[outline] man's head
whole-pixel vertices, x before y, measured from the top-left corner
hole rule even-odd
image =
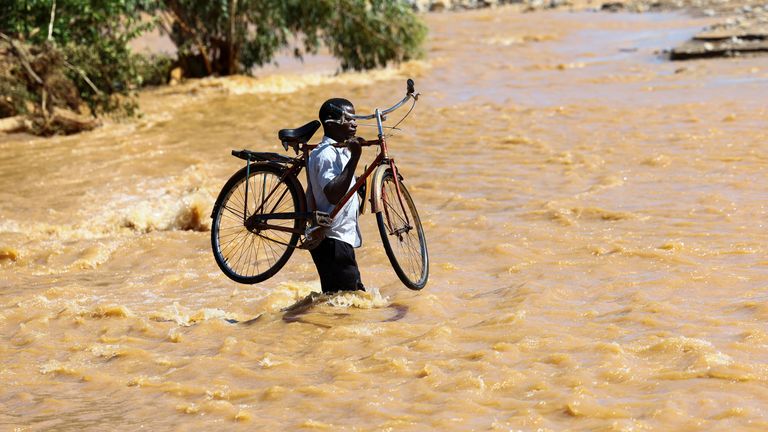
[[[350,101],[340,98],[333,98],[326,101],[321,107],[319,113],[319,117],[324,129],[324,134],[338,142],[342,142],[355,136],[357,127],[356,120],[345,118],[344,113],[351,114],[355,114],[355,110],[353,105]]]

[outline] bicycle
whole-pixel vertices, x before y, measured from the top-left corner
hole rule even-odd
[[[297,157],[285,156],[277,153],[233,150],[232,155],[246,161],[245,166],[233,175],[222,188],[212,210],[211,244],[216,262],[225,275],[237,282],[249,284],[259,283],[273,276],[285,265],[296,249],[309,249],[314,242],[309,228],[330,226],[333,219],[353,195],[362,189],[364,194],[370,191],[371,212],[376,214],[377,223],[384,248],[395,273],[408,288],[418,290],[426,286],[429,270],[429,262],[425,235],[414,203],[394,160],[389,157],[383,123],[387,115],[413,99],[413,104],[403,118],[407,117],[417,102],[419,94],[415,92],[413,80],[408,79],[406,97],[386,110],[375,109],[370,115],[353,115],[343,112],[346,119],[365,120],[375,119],[379,138],[363,142],[362,146],[379,146],[379,152],[330,214],[310,209],[304,189],[298,177],[315,145],[307,143],[322,124],[316,120],[295,129],[280,129],[278,136],[285,150],[293,149]],[[369,179],[371,187],[364,187]]]

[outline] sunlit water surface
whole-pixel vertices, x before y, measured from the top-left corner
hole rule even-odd
[[[237,78],[195,82],[142,94],[143,118],[74,136],[42,139],[16,135],[0,140],[0,429],[39,430],[665,430],[766,430],[768,426],[768,226],[768,111],[768,65],[763,57],[670,64],[657,55],[708,24],[685,16],[546,13],[517,14],[501,9],[426,16],[431,31],[427,58],[392,70],[330,77],[317,70],[283,72],[254,81]],[[403,94],[405,77],[413,77],[423,98],[390,145],[423,218],[431,259],[430,282],[422,292],[408,291],[388,264],[372,215],[361,216],[364,244],[357,252],[365,284],[378,292],[338,297],[315,306],[298,322],[286,323],[281,310],[320,288],[309,254],[299,250],[279,275],[250,287],[231,282],[219,271],[209,250],[210,209],[219,189],[243,162],[228,155],[232,148],[282,152],[275,131],[312,121],[322,100],[339,95],[355,101],[359,113],[393,103]],[[228,323],[262,315],[250,325]],[[374,137],[374,129],[360,127],[360,135]]]

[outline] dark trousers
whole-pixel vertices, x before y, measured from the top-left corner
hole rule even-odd
[[[361,280],[360,273],[356,261],[353,247],[345,242],[331,238],[326,238],[315,248],[310,251],[320,277],[322,291],[325,293],[340,291],[348,291],[365,290]]]

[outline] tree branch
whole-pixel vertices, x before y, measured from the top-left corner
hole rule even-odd
[[[96,94],[101,95],[102,91],[96,87],[94,83],[93,83],[82,69],[77,67],[66,61],[64,61],[64,65],[79,74],[89,86],[93,89]]]
[[[52,40],[53,25],[54,25],[56,9],[56,0],[53,0],[52,3],[51,12],[51,16],[48,29],[48,33],[47,40],[50,41]]]
[[[227,40],[228,54],[228,73],[231,75],[236,73],[235,54],[235,50],[236,40],[235,42],[236,33],[235,26],[237,10],[237,0],[229,0],[229,31]]]
[[[1,32],[0,33],[0,39],[2,39],[9,43],[12,49],[18,57],[20,62],[24,68],[28,76],[35,82],[40,85],[44,85],[43,81],[35,72],[32,68],[29,59],[29,55],[24,47],[18,43],[18,42]]]
[[[213,73],[212,67],[207,51],[202,43],[197,36],[197,34],[182,17],[181,8],[175,0],[165,0],[165,3],[178,22],[182,30],[192,36],[205,64],[208,75],[212,75]]]

